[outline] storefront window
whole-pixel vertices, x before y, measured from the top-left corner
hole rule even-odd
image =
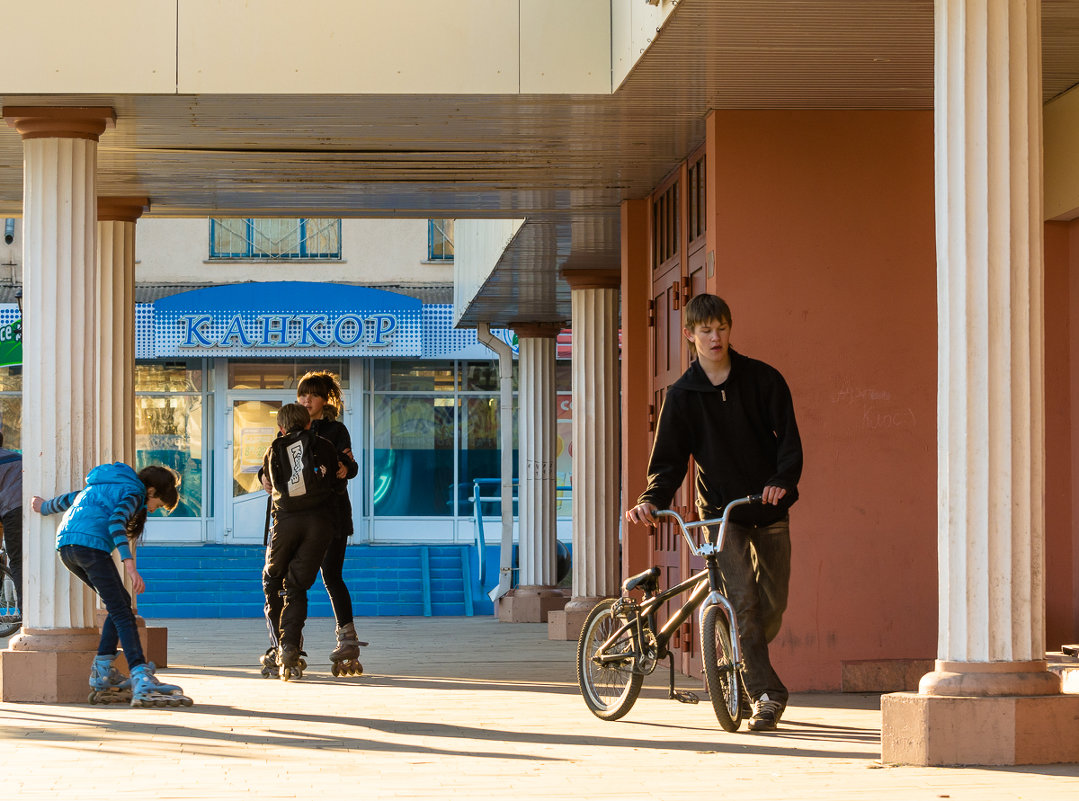
[[[22,369],[21,365],[0,367],[0,429],[3,435],[3,447],[12,450],[21,450],[21,407]]]
[[[463,388],[467,391],[491,391],[498,392],[500,388],[499,368],[498,360],[491,361],[467,362],[462,363],[462,374]],[[515,392],[518,388],[518,363],[515,359],[512,364],[512,387]]]
[[[230,361],[228,365],[228,389],[294,389],[303,375],[308,372],[317,370],[331,372],[338,376],[342,389],[349,388],[348,359],[260,359],[252,361]]]
[[[204,373],[201,360],[182,361],[142,363],[136,364],[136,407],[135,411],[136,469],[152,464],[162,464],[175,470],[181,477],[180,502],[170,517],[200,517],[203,513],[203,396],[201,392]]]
[[[142,363],[136,365],[135,384],[136,392],[200,392],[203,388],[203,373],[201,360],[179,360]]]
[[[498,396],[463,398],[460,403],[460,429],[459,474],[461,506],[459,515],[472,515],[473,483],[475,479],[501,479],[500,413]],[[492,501],[483,503],[481,510],[484,516],[497,517],[501,515],[501,503]],[[513,477],[517,478],[518,467],[517,440],[517,415],[514,413],[513,438],[514,445],[513,466]],[[486,497],[499,496],[501,492],[500,485],[488,482],[481,485],[481,495]],[[512,513],[517,514],[517,504]]]
[[[453,398],[416,395],[375,395],[373,402],[373,420],[372,452],[374,464],[372,495],[374,514],[378,516],[453,516],[454,456],[454,415]]]
[[[455,388],[454,373],[454,363],[450,361],[419,361],[388,359],[375,361],[373,369],[373,388],[377,391],[416,391],[453,392]]]

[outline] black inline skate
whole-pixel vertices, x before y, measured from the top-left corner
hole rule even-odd
[[[358,676],[363,674],[363,666],[358,660],[361,646],[368,646],[367,642],[359,641],[353,622],[336,628],[337,646],[330,654],[332,676]]]

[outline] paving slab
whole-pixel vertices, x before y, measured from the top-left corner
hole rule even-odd
[[[795,694],[777,733],[727,733],[719,728],[706,697],[696,706],[666,700],[665,670],[650,677],[636,705],[622,721],[606,722],[591,716],[580,697],[575,676],[575,644],[547,640],[547,624],[506,624],[490,618],[371,618],[356,621],[361,638],[372,642],[361,657],[367,672],[363,677],[332,678],[326,656],[332,647],[332,620],[309,620],[305,646],[312,664],[301,680],[262,679],[257,662],[267,643],[259,620],[154,620],[169,629],[170,668],[159,673],[164,680],[180,684],[196,703],[191,709],[173,709],[0,703],[0,745],[8,763],[3,787],[9,797],[203,799],[259,798],[398,799],[680,799],[729,795],[754,799],[1041,799],[1079,799],[1079,765],[1014,768],[914,768],[881,765],[879,696],[872,694]],[[699,681],[680,676],[680,688],[701,692]]]

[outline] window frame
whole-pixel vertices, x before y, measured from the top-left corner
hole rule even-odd
[[[333,261],[342,259],[342,218],[220,218],[210,217],[208,251],[208,261],[251,261],[255,262],[276,261],[290,262],[301,261]],[[255,244],[256,220],[295,220],[299,230],[299,247],[296,252],[270,253],[256,251]],[[333,219],[336,227],[336,250],[313,254],[309,251],[307,229],[308,221],[313,219]],[[219,252],[216,246],[216,228],[218,220],[231,219],[243,220],[245,228],[244,239],[246,246],[244,251],[235,251]]]

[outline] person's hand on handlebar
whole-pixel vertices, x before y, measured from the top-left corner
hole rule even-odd
[[[762,502],[765,504],[778,505],[780,500],[788,493],[785,488],[770,485],[765,487],[762,492]]]
[[[646,524],[655,527],[658,521],[655,515],[657,508],[654,504],[648,502],[644,502],[626,511],[625,518],[628,522]]]

